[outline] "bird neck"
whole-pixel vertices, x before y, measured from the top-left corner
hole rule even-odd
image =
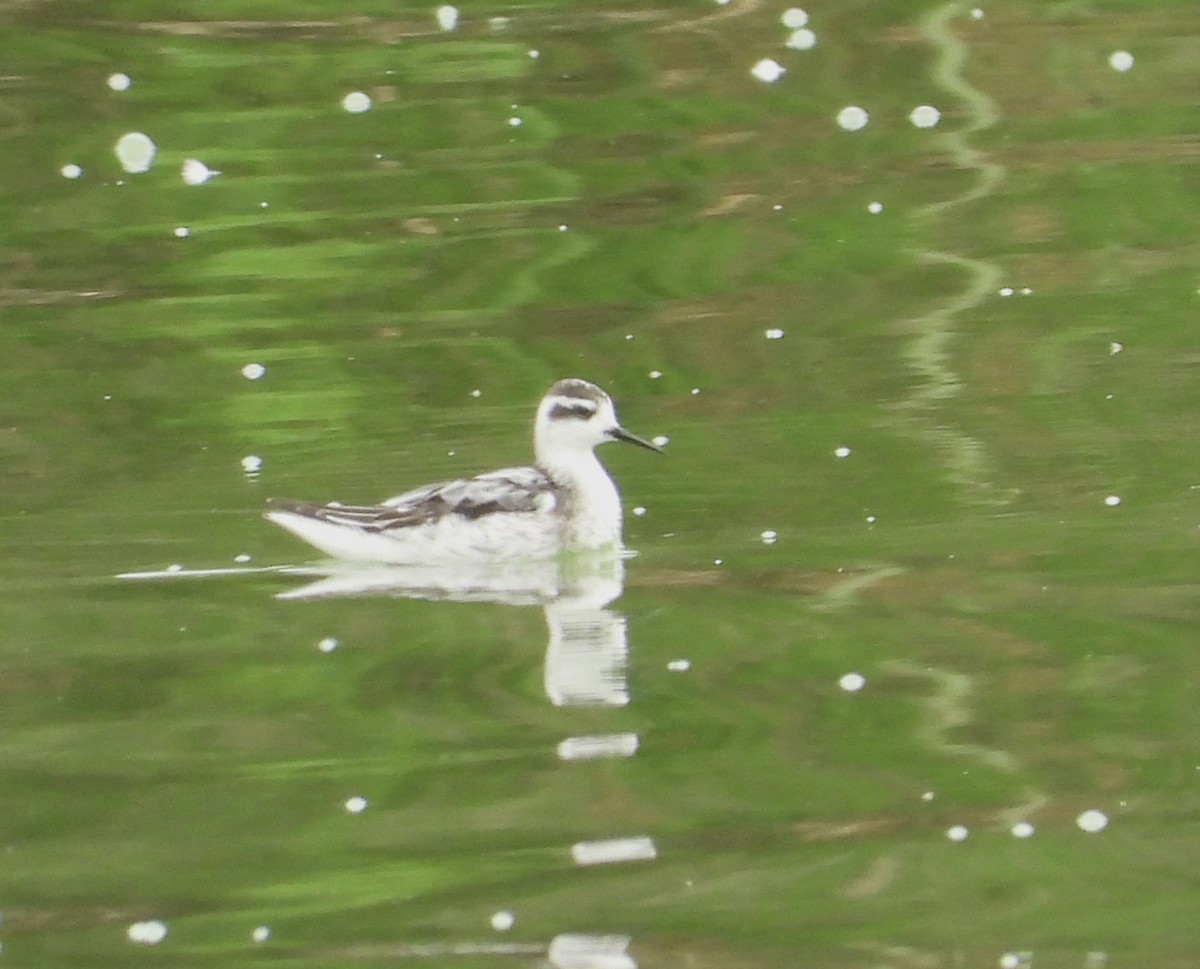
[[[614,483],[593,452],[589,450],[538,456],[538,465],[560,490],[558,512],[563,516],[564,542],[568,548],[589,549],[621,546],[622,514],[619,493]]]
[[[568,451],[555,450],[539,447],[536,451],[537,464],[555,483],[572,490],[585,492],[607,484],[611,487],[611,481],[592,449],[584,449]]]

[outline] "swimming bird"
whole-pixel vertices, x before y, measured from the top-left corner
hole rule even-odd
[[[622,428],[611,397],[588,380],[562,379],[551,386],[538,405],[534,426],[535,465],[497,470],[470,478],[429,484],[398,495],[378,505],[315,504],[285,499],[271,499],[264,516],[334,558],[393,564],[425,564],[550,557],[564,551],[622,548],[622,512],[618,490],[593,450],[608,441],[623,441],[662,453],[662,448]]]

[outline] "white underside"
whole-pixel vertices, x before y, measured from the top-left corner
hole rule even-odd
[[[552,514],[514,513],[493,513],[474,519],[451,514],[434,523],[377,533],[342,524],[330,523],[283,511],[267,511],[266,517],[328,555],[345,560],[403,565],[432,564],[460,561],[496,561],[553,557],[567,548],[596,548],[618,544],[619,532],[588,535],[582,543],[579,535],[564,535],[562,518]]]

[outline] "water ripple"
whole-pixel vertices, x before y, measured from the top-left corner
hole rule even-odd
[[[937,667],[900,660],[890,660],[883,665],[886,670],[894,675],[929,680],[933,688],[924,701],[926,715],[920,733],[921,739],[932,749],[948,755],[967,758],[998,772],[1018,777],[1027,773],[1023,762],[1011,752],[953,738],[957,731],[974,720],[971,702],[974,684],[972,676]],[[1031,784],[1026,784],[1019,792],[1019,801],[995,812],[996,818],[1009,824],[1025,820],[1049,803],[1048,795]]]
[[[962,391],[963,381],[952,368],[950,345],[955,335],[955,320],[984,302],[997,289],[1002,269],[992,262],[949,251],[922,249],[914,253],[921,262],[935,266],[950,266],[961,270],[967,279],[962,290],[935,309],[910,322],[911,336],[904,349],[904,358],[920,379],[910,396],[895,406],[895,412],[901,415],[906,431],[934,445],[945,458],[954,482],[966,488],[972,500],[993,504],[1009,501],[1009,493],[995,493],[983,443],[957,427],[949,426],[937,411]],[[978,173],[973,185],[963,193],[925,206],[914,215],[923,227],[993,193],[1006,175],[1004,166],[991,161],[970,143],[970,137],[994,125],[1000,117],[994,100],[967,82],[963,75],[968,47],[949,29],[950,20],[964,11],[964,4],[952,2],[933,9],[918,25],[919,32],[938,52],[930,76],[939,87],[965,104],[968,121],[958,129],[941,133],[942,143],[957,167]]]

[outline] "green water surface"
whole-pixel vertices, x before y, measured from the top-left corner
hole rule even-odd
[[[1195,106],[1200,12],[1191,1],[998,3],[824,2],[807,7],[816,46],[790,50],[782,2],[463,4],[456,30],[440,31],[432,5],[152,1],[0,4],[0,541],[0,945],[15,966],[428,964],[442,966],[1192,967],[1200,960],[1200,656],[1197,652],[1200,223]],[[419,483],[528,461],[531,408],[559,376],[583,376],[610,389],[632,431],[669,437],[666,457],[615,447],[602,452],[629,509],[624,593],[593,617],[626,643],[625,703],[553,703],[554,612],[535,605],[434,601],[379,594],[281,601],[305,580],[256,568],[304,563],[313,553],[258,517],[268,495],[374,502]],[[636,754],[579,762],[556,754],[564,738],[636,734]],[[577,865],[573,845],[649,838],[655,858]],[[158,146],[149,172],[122,172],[112,146],[133,130]],[[144,582],[113,577],[175,565],[241,574]],[[129,926],[157,919],[168,931],[156,946],[130,942]],[[847,104],[867,108],[870,124],[848,133],[834,119]],[[593,962],[563,955],[567,935],[593,936]],[[187,158],[222,173],[197,186],[180,178]],[[907,115],[922,103],[941,110],[938,126],[918,130]],[[787,69],[773,84],[749,73],[766,56]],[[1085,810],[1104,812],[1104,831],[1080,830]],[[356,90],[372,98],[360,115],[341,105]],[[1117,49],[1135,55],[1126,73],[1108,64]]]

